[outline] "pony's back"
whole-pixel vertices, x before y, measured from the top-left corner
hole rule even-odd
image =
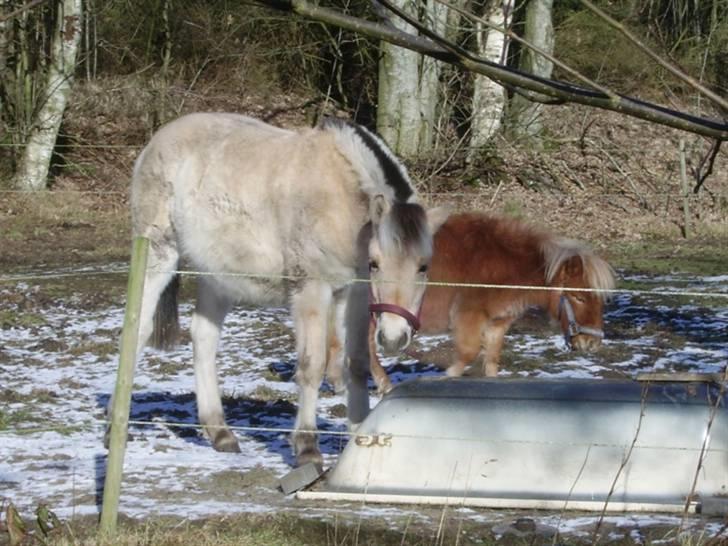
[[[435,235],[435,249],[430,279],[434,281],[448,281],[491,284],[495,283],[522,284],[535,281],[544,277],[544,271],[541,250],[545,242],[549,238],[548,234],[517,220],[473,213],[463,213],[450,216],[446,222]]]

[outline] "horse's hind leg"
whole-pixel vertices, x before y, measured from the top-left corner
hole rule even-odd
[[[223,320],[233,304],[230,299],[220,294],[208,280],[202,278],[198,280],[196,308],[192,318],[191,331],[199,419],[204,428],[205,433],[211,441],[215,450],[226,452],[239,452],[240,450],[236,436],[226,427],[217,375],[216,357]]]
[[[137,342],[137,353],[135,357],[135,365],[139,360],[142,353],[153,332],[154,326],[154,315],[161,295],[174,277],[179,257],[176,249],[173,245],[160,243],[152,241],[149,250],[139,320],[139,328]],[[107,408],[107,416],[110,417],[114,402],[113,390]],[[103,443],[108,447],[109,435],[109,426],[107,428]]]
[[[316,410],[319,390],[325,370],[328,348],[327,336],[328,332],[330,306],[332,302],[332,289],[327,283],[311,281],[307,283],[301,291],[293,298],[293,311],[296,333],[296,340],[298,359],[296,378],[299,390],[298,408],[292,441],[298,464],[302,465],[309,462],[320,464],[323,460],[318,445],[316,431]]]

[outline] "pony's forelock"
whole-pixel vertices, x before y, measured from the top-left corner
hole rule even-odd
[[[612,296],[609,292],[615,288],[615,274],[611,266],[584,244],[574,240],[563,238],[554,238],[544,241],[542,248],[545,260],[545,279],[547,283],[551,283],[564,263],[572,257],[577,256],[581,258],[584,270],[584,278],[589,288],[597,290],[602,300],[606,301]]]

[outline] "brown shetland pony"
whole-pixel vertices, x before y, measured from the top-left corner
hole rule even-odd
[[[429,271],[429,283],[464,283],[546,287],[552,290],[505,288],[477,288],[428,284],[420,312],[421,332],[428,334],[452,332],[456,354],[453,362],[447,370],[448,375],[460,376],[468,364],[482,354],[482,371],[487,376],[497,375],[504,336],[512,324],[531,306],[542,308],[560,324],[568,344],[575,350],[592,350],[600,345],[603,334],[603,305],[609,293],[572,290],[577,289],[611,290],[616,282],[611,266],[581,243],[559,237],[512,219],[468,213],[451,215],[435,235],[433,259]],[[391,384],[376,355],[371,331],[369,349],[371,371],[380,392],[391,390]]]

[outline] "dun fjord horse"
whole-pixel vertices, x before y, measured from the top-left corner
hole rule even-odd
[[[422,333],[437,333],[452,332],[456,354],[453,363],[447,370],[448,375],[459,376],[480,354],[483,373],[487,376],[497,375],[504,336],[512,324],[531,306],[542,308],[560,324],[567,343],[575,350],[592,350],[600,345],[603,335],[603,305],[608,293],[580,291],[574,289],[610,290],[615,283],[613,270],[607,263],[580,243],[558,237],[514,220],[475,214],[458,214],[450,217],[436,233],[433,259],[430,270],[430,282],[470,283],[546,287],[556,290],[528,290],[513,288],[475,288],[427,285],[419,318]],[[377,357],[372,335],[366,353],[371,355],[371,371],[381,393],[391,389],[391,384]]]
[[[371,278],[379,301],[395,306],[395,311],[379,317],[380,343],[388,350],[401,350],[409,344],[414,330],[405,318],[419,308],[432,251],[432,233],[438,227],[437,212],[429,216],[418,203],[406,171],[380,139],[359,125],[329,119],[317,128],[295,131],[280,129],[248,117],[222,113],[187,115],[161,128],[141,153],[134,168],[131,199],[133,235],[147,237],[151,241],[140,320],[139,348],[149,341],[154,329],[168,331],[164,319],[176,305],[177,283],[173,281],[179,260],[185,260],[192,269],[208,273],[197,278],[197,300],[191,327],[199,420],[216,450],[239,451],[238,440],[225,424],[215,361],[223,320],[233,304],[278,305],[291,301],[298,358],[296,378],[299,388],[299,405],[292,442],[299,464],[322,460],[315,433],[318,392],[327,364],[328,344],[335,338],[344,339],[342,325],[349,283],[354,276],[358,260],[376,262],[378,273]],[[341,363],[328,362],[328,374],[340,377]],[[377,278],[397,281],[378,285]]]

